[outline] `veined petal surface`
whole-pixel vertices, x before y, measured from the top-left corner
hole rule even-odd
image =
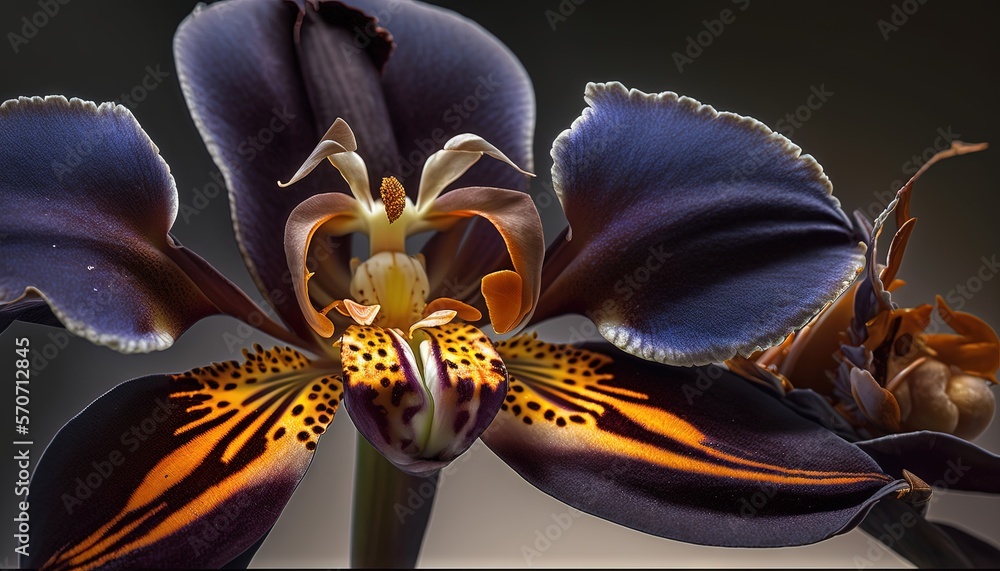
[[[42,456],[31,482],[32,522],[45,532],[35,536],[29,558],[21,562],[29,567],[49,569],[80,568],[124,569],[177,567],[190,568],[220,567],[243,553],[271,528],[311,461],[317,441],[331,421],[342,396],[340,379],[328,371],[318,370],[299,352],[284,348],[265,350],[258,346],[241,362],[229,361],[175,375],[155,375],[129,381],[106,393],[62,428]]]
[[[774,397],[720,367],[682,368],[658,364],[629,355],[605,343],[577,347],[548,344],[524,335],[501,343],[497,348],[509,371],[511,385],[500,413],[482,440],[525,479],[543,491],[583,511],[647,533],[693,543],[722,546],[767,547],[809,544],[852,529],[877,499],[907,486],[887,475],[861,450],[792,412]]]

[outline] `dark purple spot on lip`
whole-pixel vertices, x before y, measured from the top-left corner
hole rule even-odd
[[[453,427],[453,432],[456,434],[460,434],[465,425],[469,422],[470,418],[470,413],[466,410],[462,410],[457,413],[454,420]]]
[[[404,424],[409,425],[414,415],[418,413],[423,408],[420,406],[411,406],[404,409],[401,419]]]
[[[398,407],[401,403],[402,396],[408,392],[412,391],[412,388],[402,381],[397,381],[393,387],[391,395],[391,401],[392,405]]]
[[[471,401],[475,393],[475,383],[469,378],[462,378],[458,380],[456,388],[458,395],[458,403],[463,403]]]

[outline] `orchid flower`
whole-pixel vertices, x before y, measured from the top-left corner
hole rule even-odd
[[[195,123],[227,181],[237,234],[246,263],[277,319],[169,233],[179,208],[175,184],[164,160],[127,108],[59,97],[11,99],[0,107],[0,177],[0,230],[14,237],[0,245],[0,314],[5,325],[15,318],[62,325],[75,334],[125,352],[161,351],[206,315],[230,315],[290,345],[246,350],[243,359],[127,381],[95,401],[62,429],[46,451],[31,481],[33,519],[44,531],[25,563],[38,568],[215,567],[239,561],[265,537],[298,484],[341,403],[369,447],[360,447],[354,542],[357,564],[413,565],[427,521],[405,527],[383,514],[413,482],[425,482],[479,439],[529,482],[575,508],[647,533],[704,545],[768,547],[814,543],[854,528],[879,501],[919,505],[927,493],[913,449],[872,453],[803,414],[773,390],[714,363],[755,354],[781,343],[851,285],[865,265],[865,237],[841,210],[817,161],[755,119],[724,112],[671,92],[650,95],[613,83],[587,85],[583,114],[552,143],[553,181],[570,226],[546,248],[539,216],[526,189],[535,109],[530,82],[509,51],[472,22],[419,3],[228,0],[197,11],[179,28],[174,44],[181,84]],[[592,320],[606,341],[576,346],[546,343],[532,329],[545,320],[576,312]],[[102,150],[69,176],[56,176],[49,165],[82,141],[100,141]],[[491,90],[476,112],[453,124],[443,111],[476,88]],[[279,105],[296,117],[248,153],[246,133],[273,123]],[[740,500],[765,487],[771,500],[746,518]],[[191,540],[193,530],[224,517],[211,544]],[[87,473],[114,471],[104,485],[89,484]],[[417,252],[413,237],[433,233]]]

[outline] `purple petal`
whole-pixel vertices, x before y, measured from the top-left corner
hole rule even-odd
[[[509,372],[511,388],[499,415],[482,440],[525,479],[545,492],[581,510],[643,532],[688,542],[722,546],[772,547],[813,543],[853,528],[876,500],[906,486],[881,472],[875,462],[856,447],[794,413],[773,397],[720,367],[680,368],[654,363],[626,354],[605,343],[579,348],[549,344],[523,335],[497,346]]]
[[[50,316],[38,309],[38,299],[45,299],[55,316],[72,332],[124,352],[163,349],[196,321],[208,315],[230,313],[290,342],[296,341],[267,318],[242,292],[196,255],[178,244],[167,234],[179,208],[174,181],[158,151],[125,107],[51,97],[10,100],[0,106],[0,189],[5,199],[0,215],[0,234],[7,235],[0,248],[0,305],[5,305],[5,313],[45,320]]]
[[[648,95],[613,84],[589,84],[585,98],[590,107],[553,143],[553,179],[571,226],[572,241],[557,240],[548,255],[537,319],[577,311],[592,317],[604,337],[628,352],[653,360],[675,364],[703,364],[753,352],[780,342],[790,331],[801,326],[852,282],[863,262],[861,248],[819,165],[786,139],[753,119],[716,111],[689,98],[670,93]]]
[[[900,475],[904,469],[912,472],[930,485],[947,489],[994,493],[1000,493],[1000,457],[969,442],[951,435],[926,431],[920,431],[886,436],[855,443],[876,461],[887,474]]]
[[[375,17],[379,25],[390,31],[396,48],[383,70],[383,93],[399,147],[402,172],[396,176],[414,190],[419,168],[430,154],[442,148],[447,140],[460,133],[472,133],[489,141],[519,166],[532,171],[532,141],[535,119],[534,94],[530,80],[520,63],[507,47],[476,23],[447,10],[415,2],[390,0],[352,0],[347,3]],[[527,178],[499,162],[481,161],[450,187],[489,186],[523,190],[527,188]],[[366,38],[363,33],[356,41],[363,42]]]
[[[293,34],[299,11],[292,3],[258,0],[233,0],[194,11],[178,28],[174,49],[182,89],[197,126],[213,158],[224,175],[232,203],[234,222],[247,265],[258,286],[288,326],[307,339],[312,333],[298,309],[283,248],[284,227],[290,211],[307,197],[322,192],[349,190],[335,169],[320,169],[290,189],[279,189],[276,181],[288,179],[313,149],[328,125],[318,132],[299,69]],[[350,255],[349,241],[333,242],[323,258],[332,258],[326,263],[345,265]]]
[[[332,419],[341,395],[340,380],[312,367],[307,359],[293,350],[278,348],[266,351],[257,346],[244,363],[229,361],[175,375],[156,375],[125,382],[103,396],[63,427],[43,454],[31,482],[32,524],[45,532],[35,535],[26,564],[30,567],[95,566],[107,569],[220,567],[242,554],[272,527],[310,463],[317,441]]]

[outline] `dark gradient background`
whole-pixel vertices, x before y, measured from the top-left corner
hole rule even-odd
[[[877,209],[908,176],[908,160],[934,146],[940,131],[1000,145],[1000,113],[995,89],[1000,43],[995,29],[1000,3],[928,0],[813,3],[752,1],[744,12],[728,0],[683,3],[594,0],[561,3],[565,18],[552,24],[545,11],[560,12],[559,0],[499,2],[439,2],[481,23],[514,51],[534,81],[538,107],[533,190],[551,240],[562,226],[561,214],[550,189],[549,143],[581,113],[585,82],[616,80],[648,92],[672,90],[725,110],[755,117],[772,126],[806,102],[813,86],[833,93],[790,137],[823,164],[845,209]],[[646,536],[588,516],[580,517],[538,558],[527,561],[522,552],[567,507],[531,487],[480,445],[446,472],[421,562],[433,566],[853,566],[870,551],[869,538],[858,530],[816,546],[778,550],[732,550],[692,546]],[[6,39],[0,46],[0,100],[25,95],[63,94],[98,101],[115,100],[141,82],[151,65],[171,74],[132,109],[171,166],[183,204],[192,204],[195,189],[210,184],[215,169],[186,111],[174,70],[171,42],[175,28],[194,6],[192,1],[157,2],[70,0],[16,55]],[[916,188],[913,211],[921,219],[900,276],[910,283],[897,297],[904,304],[926,303],[968,282],[1000,248],[996,219],[1000,202],[998,149],[950,160],[932,169]],[[153,355],[123,356],[76,339],[36,366],[31,387],[31,433],[35,462],[57,429],[85,405],[121,381],[154,372],[177,371],[238,356],[222,339],[237,330],[236,321],[213,317],[197,325],[170,350]],[[257,566],[346,566],[354,433],[347,415],[341,415],[321,444],[311,470],[254,561]],[[173,230],[178,238],[258,298],[235,245],[226,199],[219,195],[188,224],[179,219]],[[931,517],[955,522],[1000,544],[1000,499],[950,493],[931,507]],[[0,337],[0,370],[9,377],[2,401],[13,407],[14,337],[29,336],[35,348],[51,344],[55,328],[17,324]],[[0,468],[0,558],[12,558],[15,463],[5,453]],[[737,18],[681,72],[671,58],[724,9],[733,9]],[[1000,326],[1000,279],[991,279],[962,308]],[[36,0],[4,0],[0,9],[0,32],[15,32],[39,8]],[[890,19],[895,8],[919,9],[885,39],[876,22]],[[567,339],[582,319],[564,319],[545,328],[549,339]],[[1000,451],[1000,422],[977,441],[995,452]],[[872,563],[879,567],[905,564],[888,553]],[[245,344],[268,338],[255,334]]]

